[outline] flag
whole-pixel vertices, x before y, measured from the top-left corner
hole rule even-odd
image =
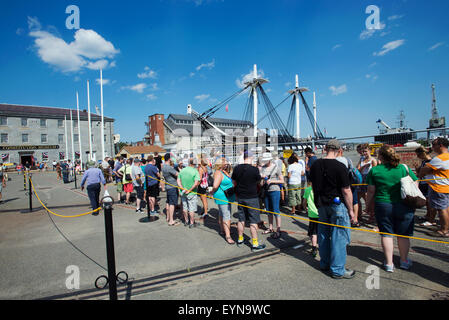
[[[47,160],[48,158],[48,152],[42,152],[42,160]]]
[[[65,156],[65,152],[59,152],[59,158],[60,160],[64,160]]]
[[[2,160],[5,161],[9,158],[9,154],[2,154]]]
[[[229,110],[229,106],[227,104],[225,110],[226,108],[226,112],[230,111]]]

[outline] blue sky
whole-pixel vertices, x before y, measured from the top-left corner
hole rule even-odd
[[[81,108],[87,108],[86,80],[90,81],[91,107],[100,106],[99,69],[103,67],[105,115],[116,119],[115,130],[126,141],[137,141],[143,138],[147,117],[154,113],[185,113],[187,104],[192,104],[195,110],[203,111],[239,90],[238,84],[256,63],[260,72],[270,82],[264,85],[272,104],[276,105],[286,97],[286,91],[293,88],[295,74],[299,74],[300,84],[316,92],[319,124],[330,135],[340,137],[374,134],[378,132],[376,121],[380,118],[395,127],[399,111],[404,110],[408,125],[416,130],[426,128],[431,114],[431,84],[435,82],[440,115],[448,117],[449,85],[449,2],[445,0],[414,1],[410,0],[366,1],[282,0],[171,0],[149,1],[18,1],[0,3],[0,38],[2,42],[0,53],[0,103],[76,108],[75,91],[79,92]],[[229,102],[229,112],[219,111],[215,116],[242,119],[246,95]],[[364,12],[368,5],[379,6],[381,29],[371,32],[366,29],[365,22],[369,15]],[[66,29],[66,8],[74,4],[80,9],[80,30]],[[312,133],[305,111],[301,109],[301,136]],[[279,107],[280,116],[286,121],[290,105],[290,100]],[[311,107],[313,94],[309,91],[305,96]]]

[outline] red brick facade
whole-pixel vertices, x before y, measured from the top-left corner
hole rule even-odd
[[[165,144],[164,129],[164,115],[162,114],[156,114],[149,116],[149,122],[148,120],[149,128],[148,132],[149,138],[148,142],[152,146],[155,142],[155,135],[158,134],[159,136],[160,142],[163,146]]]

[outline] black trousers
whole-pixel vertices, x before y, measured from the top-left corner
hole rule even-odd
[[[88,196],[89,197],[92,209],[93,210],[97,209],[100,205],[99,203],[99,199],[101,188],[101,184],[99,183],[95,183],[97,184],[92,184],[87,186],[87,190]]]

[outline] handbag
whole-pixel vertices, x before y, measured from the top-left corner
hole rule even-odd
[[[426,199],[419,188],[412,179],[409,174],[409,170],[408,166],[404,165],[408,175],[400,179],[401,187],[401,194],[402,202],[409,207],[414,209],[423,208],[426,204]]]
[[[270,184],[267,184],[265,181],[264,183],[260,189],[259,192],[259,198],[263,199],[264,198],[265,198],[268,192],[268,190],[270,186]],[[270,179],[271,176],[277,167],[275,164],[274,167],[270,173],[267,178]]]
[[[227,189],[226,190],[222,189],[221,184],[220,184],[219,188],[222,190],[225,195],[227,199],[230,199],[234,194],[235,196],[235,188],[233,187],[231,187]]]
[[[126,170],[126,163],[125,166],[124,170],[125,176],[125,180],[128,181],[129,184],[129,181],[133,181],[132,180],[131,174],[128,173],[127,175]]]

